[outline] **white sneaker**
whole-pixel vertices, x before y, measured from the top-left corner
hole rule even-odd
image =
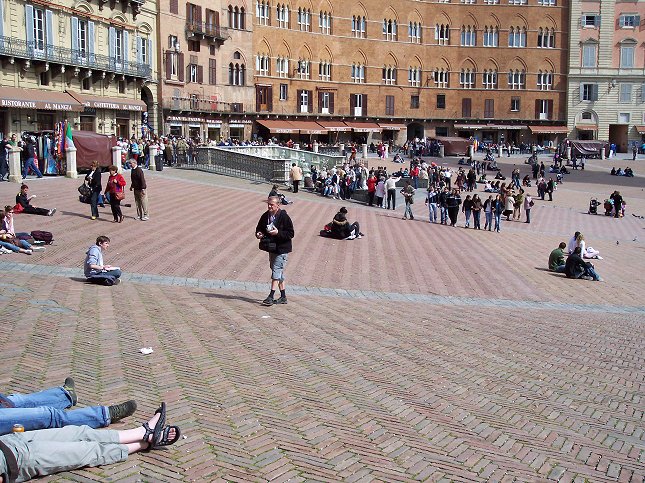
[[[44,250],[47,248],[43,246],[33,246],[30,248],[34,251],[37,251]]]
[[[148,221],[149,219],[149,217],[145,216],[142,218],[141,217],[141,221]]]
[[[602,257],[598,255],[596,258],[596,259],[603,260],[603,257]]]

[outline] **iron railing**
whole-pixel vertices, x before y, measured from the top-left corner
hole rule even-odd
[[[320,170],[320,166],[329,167],[341,165],[345,158],[341,156],[330,156],[276,146],[237,146],[235,147],[201,147],[193,148],[187,155],[178,157],[178,163],[182,168],[203,170],[218,174],[257,181],[266,181],[284,183],[288,181],[291,165],[294,161],[302,168],[305,175],[309,175],[312,164]]]
[[[212,38],[216,40],[224,41],[227,37],[226,27],[222,27],[217,24],[213,24],[205,22],[191,22],[186,22],[186,31],[191,35],[199,35]]]
[[[131,61],[125,62],[116,58],[101,54],[92,53],[88,51],[44,44],[36,41],[25,41],[17,37],[0,37],[0,55],[54,63],[65,65],[70,65],[88,69],[112,72],[118,74],[151,79],[152,73],[150,65]]]

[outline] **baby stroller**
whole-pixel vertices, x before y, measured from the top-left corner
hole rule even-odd
[[[608,199],[606,199],[603,206],[605,210],[605,216],[612,216],[613,207],[613,203],[612,200]]]
[[[588,212],[588,214],[592,214],[596,215],[597,213],[597,209],[600,204],[600,203],[596,198],[592,198],[590,201]]]

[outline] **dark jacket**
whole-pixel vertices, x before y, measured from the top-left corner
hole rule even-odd
[[[458,209],[462,201],[460,195],[450,194],[450,195],[446,197],[446,207],[450,209],[454,209],[456,208]]]
[[[101,172],[99,167],[94,172],[90,178],[90,174],[86,175],[85,179],[93,192],[102,192]]]
[[[278,234],[274,236],[268,235],[266,228],[268,224],[269,215],[268,211],[262,214],[256,227],[256,233],[259,232],[276,243],[276,252],[274,253],[281,254],[290,253],[292,250],[292,239],[294,236],[294,229],[292,221],[287,212],[281,209],[278,212],[274,221],[274,226],[278,229]]]
[[[17,205],[21,205],[23,209],[28,208],[26,207],[30,206],[30,202],[26,194],[21,193],[20,191],[16,196],[16,203]]]
[[[351,233],[350,226],[349,222],[348,222],[344,213],[338,212],[334,217],[331,224],[331,233],[334,238],[343,239],[349,237]]]
[[[575,254],[570,254],[565,264],[565,271],[566,277],[571,278],[580,278],[585,274],[586,270],[586,263],[579,255]]]
[[[144,174],[142,168],[138,165],[136,169],[131,170],[131,188],[136,191],[144,190],[147,188]]]

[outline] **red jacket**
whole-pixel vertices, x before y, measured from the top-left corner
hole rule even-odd
[[[367,182],[368,192],[374,192],[376,187],[377,181],[376,177],[368,177]]]
[[[125,178],[121,174],[117,173],[116,175],[109,177],[107,185],[104,193],[113,192],[119,192],[123,191],[126,184]],[[114,182],[116,179],[116,185]]]

